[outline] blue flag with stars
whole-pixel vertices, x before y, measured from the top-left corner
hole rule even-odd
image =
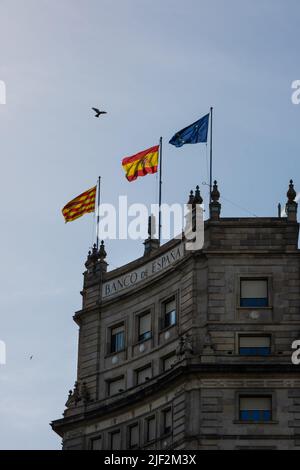
[[[177,132],[171,139],[169,143],[177,147],[181,147],[185,144],[192,144],[204,142],[205,143],[207,142],[207,138],[209,121],[209,113],[197,121],[183,129]]]

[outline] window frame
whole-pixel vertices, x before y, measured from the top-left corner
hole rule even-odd
[[[172,433],[172,407],[170,406],[168,407],[167,407],[162,410],[161,409],[162,421],[162,436],[166,436]],[[166,422],[166,414],[169,413],[170,413],[171,422],[171,426],[169,427],[167,427],[165,426]]]
[[[110,450],[121,450],[122,448],[122,440],[121,431],[120,427],[109,432],[109,440]],[[113,435],[117,435],[115,434],[119,434],[120,438],[120,449],[113,449],[112,445],[112,441]]]
[[[128,445],[128,449],[132,450],[136,450],[140,448],[140,435],[139,422],[137,421],[127,426],[127,432],[128,440],[127,438]],[[134,428],[137,427],[138,441],[136,445],[131,445],[131,439],[132,435],[131,433],[133,428]]]
[[[125,350],[126,348],[126,326],[125,322],[119,322],[109,327],[109,349],[108,354],[112,355],[115,354],[119,353]],[[123,348],[115,350],[112,349],[113,345],[113,339],[112,341],[113,335],[113,330],[119,328],[119,327],[123,327]]]
[[[151,309],[147,309],[149,310],[144,310],[144,311],[136,315],[137,329],[137,343],[141,343],[146,341],[152,339],[153,333],[152,328],[153,330],[152,315]],[[145,316],[146,316],[149,315],[150,319],[150,330],[143,334],[149,333],[151,334],[147,337],[144,337],[144,339],[140,333],[140,319]]]
[[[154,414],[145,418],[144,441],[146,445],[153,442],[157,439],[157,424],[156,415]],[[152,419],[154,422],[154,435],[153,439],[149,439],[149,423]]]
[[[238,308],[243,309],[267,309],[271,308],[271,277],[267,275],[240,275],[238,279]],[[242,282],[245,281],[266,281],[267,285],[267,305],[260,306],[258,305],[241,305],[242,301]]]
[[[152,362],[151,362],[139,368],[134,370],[135,380],[135,385],[137,386],[142,385],[146,383],[153,378],[153,366]],[[138,381],[139,373],[147,369],[151,369],[151,377],[149,377],[149,380],[146,380],[140,383]]]
[[[266,357],[271,355],[273,350],[272,339],[272,334],[268,334],[252,333],[242,332],[244,333],[238,333],[237,336],[237,354],[242,357]],[[267,354],[241,354],[240,352],[241,348],[240,343],[240,339],[243,337],[252,338],[268,338],[270,343],[269,348],[269,353]]]
[[[161,330],[165,330],[173,327],[177,325],[178,325],[178,297],[177,293],[173,293],[163,300],[161,302],[161,326],[162,324]],[[175,322],[166,324],[166,304],[171,303],[174,299],[175,307]],[[173,312],[168,312],[168,314],[169,314]]]
[[[110,389],[111,383],[123,380],[124,384],[124,391],[126,390],[125,375],[124,375],[109,379],[106,380],[106,396],[109,397],[113,397],[120,393],[124,393],[118,391],[118,392],[114,394],[110,394]]]
[[[277,424],[278,422],[276,418],[276,407],[277,403],[275,391],[271,390],[257,389],[251,389],[247,390],[241,390],[236,392],[235,399],[235,405],[236,410],[234,423],[237,424]],[[271,398],[271,416],[270,420],[265,421],[259,420],[260,421],[250,420],[241,420],[240,415],[240,399],[243,398]]]
[[[99,435],[95,435],[89,438],[89,450],[103,450],[103,438],[102,434],[97,434]],[[99,440],[101,441],[101,449],[93,449],[93,442]]]
[[[171,370],[172,370],[176,362],[176,352],[175,350],[167,354],[161,358],[161,372],[167,372]],[[175,360],[173,364],[169,369],[165,369],[165,361],[171,358],[173,357]]]

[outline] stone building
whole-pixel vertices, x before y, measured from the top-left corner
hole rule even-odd
[[[82,309],[73,317],[79,328],[78,372],[74,390],[70,391],[63,417],[51,423],[53,430],[62,437],[64,449],[300,449],[300,366],[291,364],[292,342],[300,337],[300,282],[296,193],[291,180],[287,196],[286,217],[222,218],[219,192],[215,181],[210,208],[210,217],[205,223],[205,244],[202,250],[186,251],[184,241],[175,239],[161,246],[151,237],[145,241],[145,256],[108,273],[104,244],[89,253],[85,266]],[[189,199],[194,205],[202,202],[198,189]]]

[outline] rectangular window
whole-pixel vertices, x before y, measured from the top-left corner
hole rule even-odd
[[[164,303],[164,327],[166,328],[172,326],[176,324],[176,300],[174,296],[173,298]]]
[[[111,396],[122,392],[125,388],[125,384],[124,377],[119,377],[118,379],[112,380],[108,382],[108,396]]]
[[[110,449],[113,450],[120,450],[121,444],[121,440],[120,431],[118,430],[119,431],[115,431],[110,434]]]
[[[240,398],[240,413],[239,411],[241,421],[265,422],[272,420],[272,396],[245,396]]]
[[[239,336],[239,354],[245,356],[268,356],[271,352],[271,340],[270,336]]]
[[[172,428],[172,417],[171,408],[169,408],[163,411],[163,434],[167,434],[171,432]]]
[[[138,329],[138,341],[143,341],[148,339],[151,338],[151,314],[148,312],[138,317],[138,324],[139,322]]]
[[[163,371],[166,371],[171,369],[174,364],[176,360],[176,356],[174,353],[171,355],[169,355],[164,358],[163,359]]]
[[[149,442],[153,441],[156,437],[156,423],[155,416],[152,416],[146,419],[146,441]]]
[[[135,424],[129,427],[129,448],[132,449],[137,449],[139,446],[139,429],[138,424]]]
[[[91,439],[91,450],[101,450],[102,448],[102,440],[100,435],[99,437],[98,437]]]
[[[240,288],[240,307],[268,307],[268,279],[241,279]]]
[[[137,380],[137,384],[139,384],[143,383],[152,378],[152,369],[151,365],[149,365],[145,367],[145,368],[137,370],[136,373]]]
[[[119,325],[121,326],[111,328],[111,353],[115,353],[123,350],[125,346],[125,329],[124,325]]]

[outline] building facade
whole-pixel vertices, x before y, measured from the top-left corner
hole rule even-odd
[[[63,417],[51,423],[53,430],[63,438],[63,449],[143,449],[147,450],[194,449],[300,449],[300,366],[292,364],[292,342],[300,337],[300,252],[298,248],[298,233],[296,193],[291,180],[287,196],[286,217],[222,218],[219,192],[215,181],[210,208],[210,217],[205,223],[205,241],[202,250],[186,250],[185,241],[176,239],[161,246],[150,237],[145,242],[144,256],[118,269],[108,272],[104,244],[88,254],[84,279],[82,309],[73,317],[79,328],[78,370],[74,390],[70,391]],[[198,189],[189,201],[195,205],[202,201]]]

